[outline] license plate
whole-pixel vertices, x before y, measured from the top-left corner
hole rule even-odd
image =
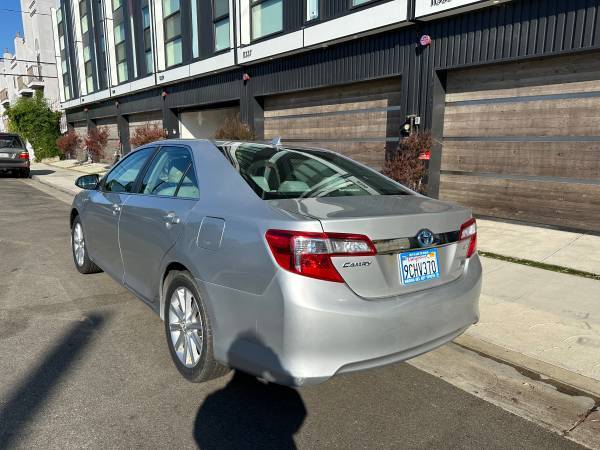
[[[407,285],[439,278],[440,276],[440,269],[439,264],[438,249],[424,249],[399,254],[399,259],[401,278],[402,285]]]
[[[8,158],[6,159],[10,158],[10,154],[8,153],[0,153],[0,158]]]

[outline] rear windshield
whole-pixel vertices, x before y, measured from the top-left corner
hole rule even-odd
[[[300,149],[258,144],[233,144],[219,147],[224,154],[261,199],[269,200],[274,199],[349,196],[389,195],[406,195],[410,192],[383,176],[334,153],[315,149]]]
[[[0,148],[13,148],[22,149],[24,148],[22,143],[19,137],[17,136],[11,136],[3,135],[5,136],[0,136]]]

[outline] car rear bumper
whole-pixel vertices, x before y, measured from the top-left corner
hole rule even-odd
[[[26,169],[30,167],[30,162],[29,160],[21,159],[16,159],[14,160],[4,161],[0,161],[0,171],[7,170],[22,169]]]
[[[445,344],[464,332],[468,327],[479,320],[478,304],[481,288],[481,263],[476,255],[467,262],[463,276],[445,285],[409,294],[377,300],[366,300],[353,293],[345,284],[319,281],[282,271],[278,272],[275,281],[263,296],[239,298],[236,323],[225,324],[225,329],[237,328],[237,337],[234,341],[222,336],[223,324],[219,319],[220,311],[214,311],[217,324],[215,351],[217,358],[234,367],[271,381],[296,386],[320,383],[337,374],[368,369],[406,360]],[[216,309],[222,308],[224,303],[218,302]]]

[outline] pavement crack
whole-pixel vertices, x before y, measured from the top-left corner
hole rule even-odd
[[[549,259],[556,254],[572,245],[574,243],[582,237],[584,236],[584,234],[580,234],[573,239],[565,245],[561,247],[555,251],[551,254],[547,256],[540,260],[543,262]]]
[[[585,416],[584,420],[593,412],[600,409],[600,397],[589,392],[584,391],[581,389],[553,378],[547,376],[525,367],[512,363],[508,361],[469,347],[456,342],[454,344],[468,351],[475,353],[482,357],[513,368],[521,375],[533,381],[540,382],[552,386],[559,393],[573,397],[585,397],[589,398],[595,403]]]
[[[581,417],[567,430],[563,431],[563,436],[567,436],[568,434],[572,432],[578,427],[586,421],[589,416],[593,413],[597,411],[600,411],[600,402],[598,402],[592,407]]]

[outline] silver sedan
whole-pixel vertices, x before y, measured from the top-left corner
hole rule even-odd
[[[202,382],[226,373],[232,367],[269,381],[293,386],[320,383],[336,375],[403,361],[433,349],[455,338],[478,320],[478,302],[481,285],[481,266],[476,250],[476,223],[467,209],[419,195],[375,171],[332,151],[238,142],[214,142],[198,140],[170,140],[147,145],[127,155],[102,178],[86,175],[76,181],[83,190],[74,199],[70,218],[74,263],[81,273],[104,271],[150,306],[163,319],[167,344],[176,367],[189,381]]]

